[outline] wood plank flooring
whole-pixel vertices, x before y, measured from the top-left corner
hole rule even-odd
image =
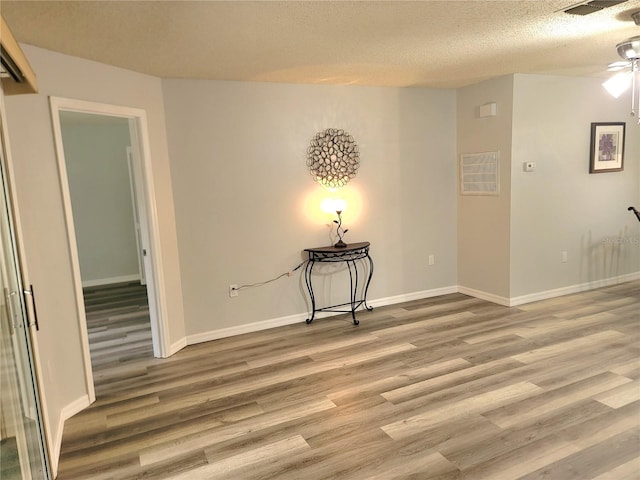
[[[359,313],[360,326],[353,326],[348,315],[318,320],[190,346],[168,359],[136,358],[106,360],[97,377],[98,401],[66,422],[58,476],[59,480],[198,479],[251,479],[306,480],[334,479],[507,480],[639,480],[640,472],[640,280],[600,289],[510,308],[455,293]]]
[[[137,359],[153,359],[153,352],[148,302],[146,287],[138,282],[128,282],[115,284],[84,288],[83,293],[92,365],[96,382],[96,392],[98,396],[105,385],[99,380],[103,372]]]

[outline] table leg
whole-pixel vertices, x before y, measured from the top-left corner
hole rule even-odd
[[[311,304],[311,317],[306,319],[306,323],[310,324],[314,319],[316,311],[315,306],[315,297],[313,291],[312,283],[311,278],[312,270],[315,262],[313,260],[309,260],[305,268],[305,280],[308,291],[310,296]]]
[[[368,306],[366,302],[368,290],[373,274],[374,266],[372,258],[367,253],[366,257],[369,261],[369,272],[364,291],[363,296],[363,303],[366,309],[369,311],[373,310],[373,307]]]
[[[350,280],[350,293],[351,313],[354,325],[360,324],[356,317],[357,288],[358,284],[358,274],[357,265],[355,260],[346,261],[349,272]],[[354,271],[352,274],[352,266]],[[354,274],[355,276],[355,283],[354,280]]]

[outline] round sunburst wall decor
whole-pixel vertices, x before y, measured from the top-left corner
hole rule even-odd
[[[356,176],[359,165],[359,148],[353,137],[347,132],[341,129],[329,128],[317,133],[312,139],[307,152],[307,166],[314,180],[327,187],[336,188],[346,185],[350,180]]]

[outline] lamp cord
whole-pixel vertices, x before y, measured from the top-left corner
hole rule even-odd
[[[238,286],[233,290],[237,291],[248,288],[257,287],[265,285],[276,281],[281,278],[285,276],[292,276],[294,272],[300,269],[304,265],[309,261],[305,260],[296,266],[296,267],[289,271],[281,274],[271,279],[264,281],[251,284],[246,284]]]

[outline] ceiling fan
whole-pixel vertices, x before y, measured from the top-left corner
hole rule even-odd
[[[616,49],[619,55],[624,60],[610,63],[607,70],[618,73],[602,84],[608,92],[613,96],[617,98],[630,87],[632,88],[631,96],[631,115],[635,116],[636,112],[640,110],[640,92],[638,92],[640,85],[640,36],[634,36],[616,45]],[[631,14],[632,18],[637,25],[640,25],[640,10]],[[638,97],[637,111],[636,109],[636,96]],[[638,122],[640,125],[640,116]]]

